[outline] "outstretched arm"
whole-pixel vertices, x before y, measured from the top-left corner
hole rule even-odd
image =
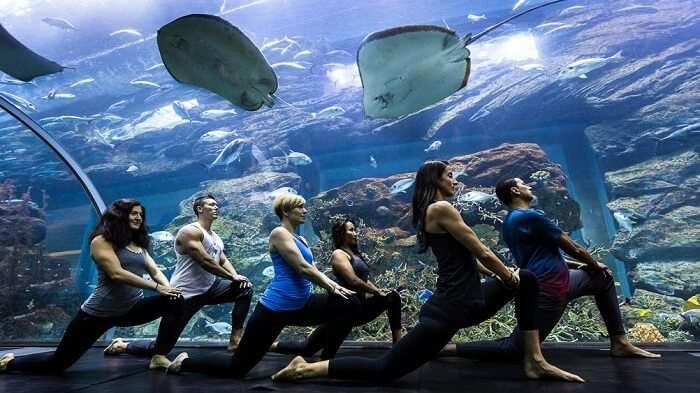
[[[562,233],[558,241],[558,246],[567,254],[576,260],[585,264],[594,270],[609,273],[608,267],[600,262],[594,259],[592,255],[583,247],[576,242],[566,233]]]
[[[203,235],[202,231],[191,224],[182,230],[181,230],[176,239],[176,246],[179,247],[182,253],[191,257],[203,267],[207,271],[217,276],[233,281],[235,280],[234,275],[214,260],[206,251],[202,243]]]

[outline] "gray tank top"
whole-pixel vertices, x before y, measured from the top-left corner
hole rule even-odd
[[[112,317],[126,314],[138,301],[144,297],[143,290],[139,288],[120,282],[110,279],[107,275],[98,265],[98,282],[94,291],[82,305],[81,309],[88,314],[98,317]],[[144,252],[138,253],[131,251],[125,248],[115,251],[122,268],[138,276],[142,276],[146,273]]]
[[[184,298],[188,298],[202,294],[208,291],[212,286],[216,280],[217,276],[205,270],[201,264],[188,255],[181,254],[177,252],[177,247],[175,247],[177,260],[175,270],[170,281],[171,286],[180,289]],[[189,224],[198,228],[203,234],[202,244],[207,253],[214,259],[216,263],[219,263],[221,254],[224,248],[221,238],[214,232],[209,233],[196,223]],[[185,226],[178,231],[176,239],[180,234],[187,226]]]

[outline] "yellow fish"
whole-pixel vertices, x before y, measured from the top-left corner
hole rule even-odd
[[[639,317],[645,317],[651,314],[652,312],[652,310],[648,309],[639,309],[638,312]]]
[[[694,295],[687,300],[683,307],[683,311],[687,311],[693,309],[700,309],[700,302],[699,295]]]

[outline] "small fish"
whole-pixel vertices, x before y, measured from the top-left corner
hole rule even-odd
[[[376,209],[376,213],[380,216],[388,216],[391,212],[389,208],[385,206],[380,206]]]
[[[151,66],[145,69],[144,71],[151,71],[164,67],[164,64],[162,63],[158,63],[156,64]]]
[[[43,99],[49,100],[56,99],[71,99],[76,98],[76,95],[71,93],[56,93],[55,90],[51,90],[46,96],[40,97]]]
[[[144,87],[155,88],[159,89],[162,87],[158,84],[153,82],[141,80],[133,80],[128,83],[134,86]]]
[[[212,163],[209,166],[209,168],[219,165],[228,165],[237,160],[240,161],[240,157],[242,150],[245,145],[245,139],[241,138],[237,138],[227,144]]]
[[[275,69],[280,68],[286,67],[290,68],[299,69],[303,70],[308,68],[298,62],[279,62],[277,63],[271,64],[271,68]]]
[[[586,79],[587,77],[587,73],[602,67],[614,61],[622,59],[621,51],[620,51],[609,57],[597,57],[578,60],[570,64],[560,72],[559,77],[561,79],[581,78]]]
[[[561,26],[565,24],[566,23],[560,22],[547,22],[549,23],[544,23],[536,26],[535,29],[540,29],[554,27]]]
[[[634,222],[628,217],[622,213],[617,211],[612,214],[614,218],[621,230],[623,230],[627,232],[632,232]]]
[[[547,31],[542,34],[544,35],[548,35],[558,31],[575,27],[579,26],[578,24],[574,25],[575,24],[566,24],[559,26]]]
[[[43,22],[51,26],[59,28],[65,30],[78,30],[72,23],[67,20],[62,18],[50,17],[46,17],[42,19]]]
[[[190,117],[189,113],[187,109],[183,104],[181,101],[176,100],[171,104],[174,111],[177,115],[183,119],[191,120]]]
[[[267,278],[269,279],[273,279],[275,275],[274,272],[274,267],[272,266],[268,266],[262,271],[262,275]]]
[[[293,57],[293,59],[296,59],[303,56],[307,56],[312,54],[313,53],[309,50],[302,50],[304,51],[297,52]]]
[[[0,84],[11,85],[20,86],[24,85],[29,84],[36,86],[36,83],[32,81],[30,82],[26,82],[12,78],[9,78],[3,75],[0,79]]]
[[[344,115],[345,111],[342,107],[335,105],[325,108],[317,113],[312,113],[312,119],[328,119],[333,118],[337,116]]]
[[[26,306],[28,310],[32,310],[35,306],[33,298],[27,305],[28,306]]]
[[[313,160],[309,156],[305,154],[300,152],[290,151],[290,154],[285,155],[287,164],[288,166],[290,162],[296,166],[303,166],[311,164]]]
[[[26,109],[36,112],[38,111],[35,105],[29,101],[21,97],[4,91],[0,91],[0,96],[6,99],[16,106],[24,107]]]
[[[652,312],[652,310],[650,309],[639,309],[637,312],[638,316],[641,317],[645,317],[651,314]]]
[[[523,6],[527,4],[529,0],[517,0],[512,9],[514,11]]]
[[[95,82],[95,79],[93,78],[88,78],[80,80],[76,82],[75,82],[69,86],[69,88],[73,88],[85,85],[91,83]]]
[[[229,334],[231,333],[232,329],[232,325],[226,322],[218,322],[212,323],[208,321],[205,321],[205,325],[209,328],[213,330],[220,335]]]
[[[263,44],[260,48],[260,50],[261,52],[265,50],[273,47],[278,44],[282,42],[281,40],[277,39],[276,39]]]
[[[351,207],[354,205],[354,201],[349,197],[345,197],[344,200],[346,206]]]
[[[121,100],[114,103],[108,107],[106,111],[108,112],[117,111],[123,109],[127,106],[130,101],[128,100]]]
[[[432,142],[428,148],[424,149],[424,152],[438,151],[440,148],[442,144],[442,142],[438,140],[439,141],[434,141],[433,144]]]
[[[138,37],[142,37],[142,33],[134,29],[121,29],[113,32],[108,35],[111,37],[118,35],[124,35],[124,34],[133,36]]]
[[[272,199],[273,199],[282,194],[298,194],[296,190],[294,188],[288,187],[281,187],[269,193],[268,196]]]
[[[535,71],[544,71],[545,68],[544,65],[537,63],[531,63],[527,64],[519,65],[516,67],[518,68],[525,71],[537,70]]]
[[[420,289],[416,294],[416,295],[421,302],[421,303],[425,303],[426,302],[432,297],[433,293],[433,292],[427,289]]]
[[[374,157],[370,154],[369,157],[369,164],[371,167],[376,169],[378,166],[377,162]]]
[[[149,235],[154,241],[161,242],[172,242],[174,239],[174,237],[170,232],[166,231],[159,231],[149,234]]]
[[[128,173],[132,173],[137,171],[140,169],[135,165],[131,165],[127,168],[126,172]]]
[[[326,52],[326,56],[332,56],[339,55],[351,57],[354,56],[348,52],[344,50],[333,50]]]
[[[200,117],[206,119],[212,120],[221,118],[227,116],[232,116],[238,113],[233,109],[209,109],[201,112]]]
[[[692,124],[688,125],[684,125],[679,129],[674,131],[662,138],[655,138],[658,142],[677,141],[683,141],[691,136],[700,135],[700,124]]]
[[[393,194],[401,192],[406,192],[414,184],[415,180],[414,178],[406,178],[408,179],[403,179],[396,182],[391,186],[391,193]]]
[[[561,16],[567,14],[580,10],[585,9],[585,6],[579,5],[575,5],[577,6],[571,6],[566,8],[561,11],[559,15]]]
[[[465,194],[459,195],[457,199],[459,203],[483,203],[491,201],[497,200],[496,196],[492,194],[488,194],[480,191],[470,191]]]
[[[485,14],[478,15],[472,14],[468,14],[467,18],[469,21],[474,23],[483,20],[487,19],[486,18]]]
[[[615,10],[614,12],[620,12],[633,11],[633,10],[637,11],[641,10],[658,12],[658,8],[652,6],[646,5],[632,5],[630,6]]]
[[[236,134],[236,131],[229,131],[226,129],[218,129],[211,131],[207,132],[199,138],[200,141],[209,143],[218,141],[220,140]]]

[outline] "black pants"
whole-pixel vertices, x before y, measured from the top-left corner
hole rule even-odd
[[[148,357],[155,354],[164,355],[168,354],[174,347],[179,337],[193,315],[206,305],[212,305],[235,302],[231,315],[231,324],[233,329],[241,329],[249,310],[253,292],[252,288],[242,288],[239,282],[233,282],[217,278],[217,280],[207,292],[184,300],[180,312],[167,315],[161,320],[156,340],[140,340],[129,343],[126,349],[127,353],[135,356]],[[221,286],[226,286],[225,290],[221,292]]]
[[[355,315],[351,326],[347,326],[348,328],[345,336],[350,333],[352,327],[363,325],[376,319],[382,312],[386,311],[388,316],[389,323],[391,331],[401,330],[401,297],[397,291],[393,291],[386,296],[375,296],[367,298],[358,298],[360,301],[361,309],[359,313]],[[320,350],[324,349],[320,358],[325,360],[334,357],[336,352],[324,347],[329,328],[329,324],[324,324],[315,329],[311,335],[305,340],[301,341],[282,341],[278,343],[277,352],[291,354],[298,354],[304,356],[311,356]]]
[[[536,324],[537,298],[539,291],[537,279],[530,271],[520,270],[520,288],[516,291],[507,289],[499,280],[489,279],[483,284],[484,302],[475,302],[458,323],[454,320],[447,320],[445,310],[448,306],[441,308],[439,303],[428,302],[421,310],[419,323],[400,340],[382,357],[374,359],[358,357],[333,358],[329,363],[328,377],[336,379],[360,380],[378,383],[387,383],[408,374],[435,357],[459,329],[480,323],[493,315],[508,302],[515,297],[517,318],[524,328],[534,329]],[[448,316],[453,319],[458,316]]]
[[[336,348],[340,346],[345,336],[346,326],[352,324],[352,315],[359,311],[359,302],[354,296],[346,300],[339,297],[322,294],[313,294],[302,309],[290,311],[272,311],[259,302],[256,307],[246,326],[242,339],[234,355],[218,354],[210,354],[203,358],[189,358],[183,361],[181,370],[237,378],[243,378],[263,357],[284,327],[288,325],[297,326],[313,326],[331,322],[326,339],[325,346],[329,348]]]
[[[596,304],[603,318],[610,337],[626,334],[624,328],[620,312],[613,278],[609,275],[604,275],[600,273],[586,270],[573,270],[569,271],[569,286],[567,299],[558,301],[541,297],[538,302],[538,312],[539,320],[538,324],[540,341],[544,341],[548,335],[557,324],[570,301],[583,296],[594,296]],[[510,336],[492,341],[480,341],[457,344],[457,354],[462,357],[476,359],[511,359],[523,357],[523,340],[521,328],[517,326]]]
[[[172,299],[162,296],[155,296],[141,299],[125,314],[120,316],[105,318],[90,315],[79,309],[78,313],[70,323],[55,352],[44,353],[21,356],[9,362],[7,371],[20,371],[32,373],[60,373],[72,365],[91,347],[93,343],[109,329],[116,326],[130,326],[141,325],[173,312],[177,312],[183,299]]]

